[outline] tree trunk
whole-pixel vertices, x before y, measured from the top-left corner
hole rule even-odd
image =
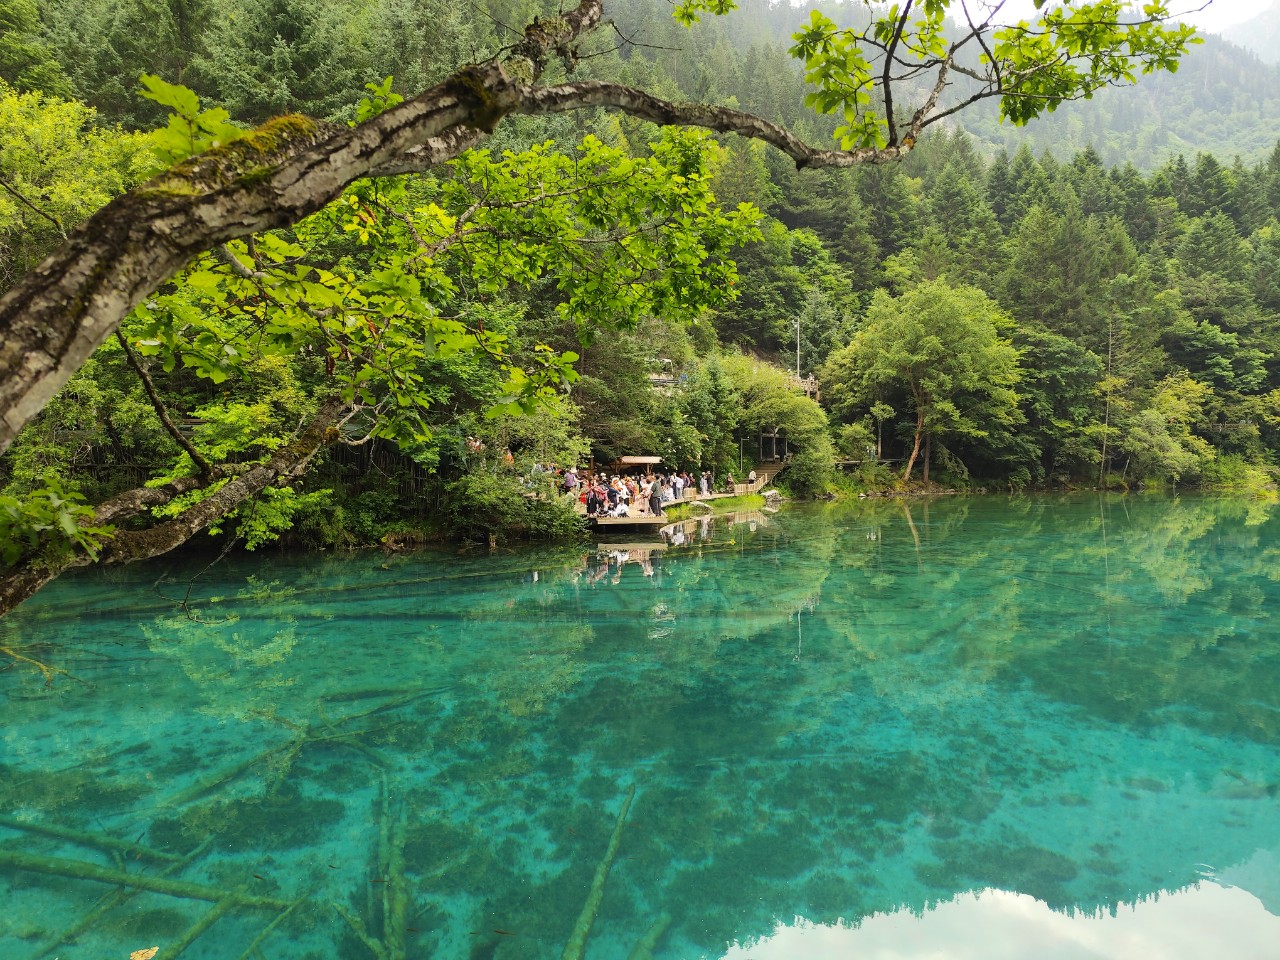
[[[903,474],[903,482],[909,482],[915,462],[921,449],[925,418],[923,406],[918,406],[917,413],[917,422],[913,447]]]
[[[236,509],[242,503],[277,481],[300,474],[319,451],[338,437],[334,424],[343,406],[337,399],[326,403],[297,438],[274,452],[270,459],[241,473],[216,492],[172,519],[146,530],[117,532],[104,546],[98,561],[106,563],[126,563],[154,557],[174,549]],[[0,576],[0,617],[6,614],[69,569],[94,562],[86,554],[69,553],[52,561],[36,558]],[[188,477],[162,488],[141,488],[118,495],[100,505],[95,512],[95,525],[137,516],[150,507],[165,504],[181,493],[202,487],[202,478]]]

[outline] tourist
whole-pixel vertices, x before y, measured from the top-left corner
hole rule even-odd
[[[661,498],[661,488],[653,477],[650,478],[648,503],[650,514],[654,517],[660,517],[664,516]]]
[[[588,517],[594,517],[601,512],[604,501],[604,491],[597,481],[590,481],[587,488],[586,499],[586,513]]]
[[[709,495],[709,471],[703,471],[700,477],[699,485],[701,496],[706,497]]]

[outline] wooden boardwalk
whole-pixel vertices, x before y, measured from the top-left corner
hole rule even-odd
[[[647,514],[638,515],[633,514],[623,517],[588,517],[597,526],[659,527],[671,522],[671,518],[666,516],[654,517]],[[715,493],[704,496],[688,497],[662,504],[664,510],[680,506],[691,506],[718,499],[725,499],[757,492],[763,487],[763,482],[757,481],[755,485],[743,484],[735,484],[733,493],[727,492]],[[579,500],[576,505],[577,512],[586,517],[586,506]]]

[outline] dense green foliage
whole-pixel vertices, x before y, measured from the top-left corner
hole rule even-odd
[[[203,462],[245,466],[271,457],[329,397],[347,404],[338,444],[301,479],[241,505],[232,524],[251,547],[283,532],[307,543],[350,545],[430,534],[559,536],[575,527],[568,505],[541,482],[536,466],[649,452],[683,469],[738,470],[764,453],[763,433],[786,438],[791,462],[781,481],[805,496],[830,489],[836,460],[900,462],[906,479],[922,457],[925,482],[999,484],[1264,483],[1280,451],[1280,148],[1266,157],[1177,153],[1145,172],[1161,144],[1193,142],[1194,119],[1172,140],[1101,132],[1108,116],[1183,82],[1170,76],[1138,94],[1117,90],[1058,115],[1100,117],[1085,140],[1099,143],[1068,156],[1036,155],[1019,129],[965,113],[977,137],[958,131],[930,134],[901,165],[804,172],[774,149],[735,138],[673,132],[605,112],[510,120],[489,143],[432,175],[363,182],[301,225],[217,250],[147,301],[0,461],[1,507],[17,538],[59,528],[81,503],[191,475]],[[485,21],[438,2],[309,0],[0,0],[0,177],[0,290],[13,284],[80,219],[149,172],[287,109],[340,121],[366,118],[509,40],[504,24],[527,22],[539,3],[490,0]],[[598,45],[578,76],[634,83],[669,97],[740,106],[785,123],[813,143],[882,144],[887,129],[838,23],[857,21],[857,9],[838,7],[835,21],[813,10],[800,34],[794,8],[757,2],[686,33],[657,0],[618,7],[619,48]],[[954,26],[930,3],[914,35],[923,48],[936,47]],[[1215,76],[1223,47],[1211,43],[1189,55],[1183,76]],[[170,517],[224,485],[232,472],[157,512]],[[825,409],[798,389],[790,374],[819,376]],[[1216,108],[1211,85],[1199,105],[1225,121],[1245,107]],[[1267,117],[1269,73],[1259,77],[1253,110]],[[817,84],[807,95],[789,45]],[[1027,120],[1026,108],[1004,105],[1007,118]],[[843,73],[822,65],[844,50]],[[995,130],[1015,151],[990,148]]]

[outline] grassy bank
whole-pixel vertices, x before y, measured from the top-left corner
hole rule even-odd
[[[700,503],[710,508],[712,515],[743,510],[757,510],[766,505],[766,499],[760,494],[752,494],[705,501],[692,501],[685,503],[664,505],[664,513],[673,520],[679,520],[708,515],[703,507],[694,508],[694,503]]]

